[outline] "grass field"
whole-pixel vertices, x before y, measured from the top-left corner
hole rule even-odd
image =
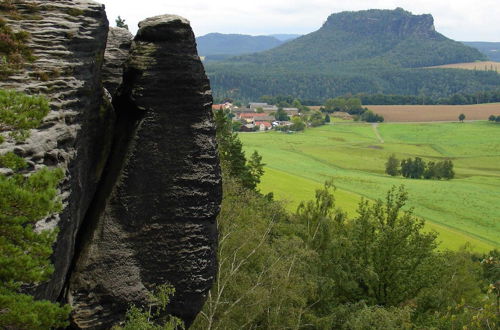
[[[486,122],[469,122],[471,123],[381,124],[376,128],[385,143],[380,142],[371,125],[360,123],[338,123],[307,130],[303,133],[289,134],[276,132],[239,134],[247,153],[258,150],[266,164],[266,171],[259,189],[264,193],[273,191],[276,198],[288,200],[290,209],[294,209],[301,200],[313,199],[314,191],[326,180],[332,177],[337,188],[336,194],[337,204],[352,216],[356,215],[357,204],[362,197],[372,200],[383,198],[391,186],[404,184],[410,195],[409,207],[415,207],[415,214],[427,220],[427,228],[439,231],[443,248],[457,248],[469,240],[478,252],[500,247],[500,129],[499,125]],[[457,177],[452,181],[416,180],[390,177],[384,174],[384,164],[388,156],[393,153],[399,158],[419,156],[427,160],[453,159]]]
[[[475,62],[461,63],[449,64],[437,66],[427,67],[430,68],[443,68],[462,69],[468,70],[491,71],[495,71],[500,72],[500,62],[488,61],[482,61],[480,62]]]
[[[367,108],[378,114],[383,115],[386,122],[418,122],[441,121],[457,121],[460,114],[462,113],[466,115],[466,120],[487,120],[490,115],[500,115],[500,103],[488,103],[490,104],[467,105],[368,105]]]

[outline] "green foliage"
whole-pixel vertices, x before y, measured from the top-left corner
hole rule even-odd
[[[305,248],[302,241],[294,233],[295,229],[282,205],[243,187],[236,180],[226,176],[223,181],[224,191],[221,211],[218,218],[219,238],[218,260],[219,268],[217,279],[208,296],[206,304],[193,325],[192,329],[235,329],[242,328],[253,329],[257,328],[268,329],[301,328],[307,325],[308,299],[316,289],[314,283],[310,281],[309,266],[315,260],[315,253]]]
[[[384,121],[384,117],[380,115],[374,113],[370,110],[368,110],[361,114],[360,119],[363,121],[374,123],[377,122],[382,122]]]
[[[113,327],[113,330],[179,330],[184,329],[184,324],[179,318],[169,315],[165,315],[167,307],[170,302],[170,298],[175,295],[175,290],[171,285],[163,284],[158,287],[152,295],[151,293],[149,304],[146,308],[140,308],[136,306],[131,306],[126,315],[126,323],[122,326],[117,326]]]
[[[324,109],[329,113],[336,111],[340,111],[347,112],[350,114],[361,114],[366,110],[362,107],[362,103],[360,99],[356,97],[336,97],[338,98],[333,98],[325,100]]]
[[[291,125],[286,128],[291,131],[302,131],[306,128],[306,124],[304,122],[300,117],[296,116],[295,115],[292,119],[292,125]]]
[[[309,115],[308,119],[310,126],[315,127],[317,127],[325,124],[326,121],[321,112],[316,111]]]
[[[494,115],[490,115],[488,119],[490,121],[495,122],[496,120],[496,116]]]
[[[404,178],[421,179],[422,177],[425,179],[445,179],[449,180],[454,178],[455,174],[453,167],[453,163],[451,160],[447,160],[436,162],[431,161],[427,163],[419,157],[415,157],[414,161],[410,158],[401,161],[401,170],[400,172]]]
[[[458,118],[460,122],[463,122],[464,121],[466,117],[465,114],[463,114],[463,113],[459,115]]]
[[[30,96],[19,92],[0,89],[0,107],[2,110],[0,113],[0,131],[10,131],[9,135],[17,141],[23,141],[29,136],[29,129],[38,127],[43,119],[49,112],[49,105],[47,100],[45,97],[37,96]]]
[[[385,165],[385,173],[391,176],[396,176],[400,173],[399,170],[399,161],[396,157],[395,154],[391,154],[388,159]]]
[[[496,88],[488,91],[482,90],[471,93],[471,92],[454,93],[447,97],[440,97],[432,96],[432,93],[426,92],[425,88],[420,90],[419,95],[410,95],[378,94],[358,94],[354,96],[361,99],[363,104],[368,105],[417,105],[421,104],[432,105],[444,104],[455,105],[469,104],[490,103],[500,102],[500,90]]]
[[[26,161],[23,158],[16,155],[12,152],[9,152],[4,155],[0,155],[0,167],[10,168],[11,169],[15,171],[18,171],[26,167],[27,165]]]
[[[228,116],[228,112],[220,109],[215,112],[214,118],[216,126],[216,135],[220,160],[223,170],[227,171],[228,175],[240,181],[242,185],[246,188],[255,190],[257,185],[260,181],[260,178],[264,172],[263,169],[264,164],[261,163],[262,157],[259,156],[257,152],[253,153],[251,158],[248,162],[242,149],[242,144],[237,134],[233,130],[233,125],[231,120]]]
[[[384,308],[380,306],[367,306],[351,314],[345,323],[343,324],[342,329],[357,330],[370,330],[375,329],[379,330],[394,329],[413,329],[412,319],[411,321],[412,312],[411,308],[407,307],[401,308],[394,307]]]
[[[129,28],[125,21],[125,19],[122,19],[119,15],[115,20],[115,22],[116,26],[120,28],[124,28],[128,30],[129,30]]]
[[[67,320],[70,310],[69,306],[62,306],[46,301],[35,301],[31,295],[18,293],[22,286],[38,284],[48,279],[54,270],[49,259],[52,253],[52,246],[57,234],[57,230],[35,231],[35,223],[47,216],[61,209],[61,204],[56,198],[57,192],[56,187],[63,177],[63,172],[59,169],[53,170],[43,169],[26,176],[17,173],[27,166],[25,160],[11,152],[0,156],[0,166],[9,168],[15,172],[10,176],[0,175],[0,328],[39,329],[56,328],[68,325]],[[38,126],[41,120],[48,113],[48,104],[45,98],[28,96],[17,92],[0,90],[0,130],[9,130],[12,136],[18,140],[25,138],[29,135],[28,129]]]
[[[165,330],[184,329],[183,323],[179,318],[169,315],[165,315],[166,310],[171,298],[175,294],[175,289],[171,286],[167,284],[163,284],[158,287],[154,294],[151,294],[149,304],[147,308],[143,309],[133,306],[129,309],[126,315],[126,320],[124,327],[115,327],[112,329],[135,330]]]
[[[325,123],[330,123],[331,121],[331,119],[329,115],[327,113],[325,116]]]
[[[286,112],[284,111],[282,107],[279,107],[277,111],[274,116],[275,116],[275,119],[279,121],[288,121],[290,119]]]
[[[69,324],[67,321],[70,310],[70,306],[60,306],[48,301],[36,301],[32,296],[24,294],[13,294],[13,292],[4,288],[0,288],[0,328],[5,329],[36,329],[42,330],[54,328],[61,328],[65,327]]]

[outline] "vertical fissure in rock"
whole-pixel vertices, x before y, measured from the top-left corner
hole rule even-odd
[[[101,215],[102,214],[124,166],[136,130],[145,112],[139,109],[126,97],[117,97],[113,98],[113,105],[116,115],[114,127],[112,127],[113,135],[110,153],[103,171],[94,196],[88,208],[79,232],[76,237],[75,246],[75,251],[71,265],[66,277],[65,285],[58,300],[67,303],[68,301],[67,296],[70,279],[87,242],[91,241],[90,237],[96,229]],[[130,71],[126,73],[129,77],[130,81],[134,81],[134,75],[141,73]],[[119,87],[125,89],[125,85]]]

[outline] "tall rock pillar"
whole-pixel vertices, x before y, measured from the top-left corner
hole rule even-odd
[[[123,81],[113,102],[117,113],[116,131],[113,150],[104,173],[104,178],[86,219],[86,230],[80,238],[79,253],[69,285],[68,300],[74,308],[73,325],[82,328],[105,328],[122,319],[129,304],[147,305],[148,295],[158,284],[169,283],[177,289],[169,312],[180,317],[189,325],[200,310],[216,275],[217,226],[216,221],[221,199],[221,181],[211,109],[212,98],[209,83],[196,51],[195,39],[188,21],[178,16],[165,15],[146,19],[139,24],[140,28],[133,42],[130,57],[126,65]]]

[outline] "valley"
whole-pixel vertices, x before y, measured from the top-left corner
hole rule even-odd
[[[346,122],[340,122],[315,128],[307,129],[304,133],[286,134],[276,132],[239,134],[248,155],[255,149],[261,154],[266,165],[260,188],[263,193],[273,192],[276,199],[288,200],[288,208],[294,210],[300,201],[312,199],[316,188],[331,177],[337,189],[335,194],[338,207],[355,216],[358,202],[362,197],[371,200],[384,198],[386,191],[393,186],[405,185],[409,193],[409,206],[415,209],[415,214],[425,219],[429,230],[435,230],[440,234],[441,248],[457,249],[469,241],[475,250],[483,252],[500,247],[500,211],[496,205],[500,197],[500,127],[494,123],[482,121],[461,123],[383,123],[376,127],[384,143],[377,138],[371,124]],[[415,180],[389,176],[384,173],[384,165],[389,155],[394,153],[399,160],[416,156],[435,161],[450,159],[455,163],[456,178],[448,181],[438,180]]]

